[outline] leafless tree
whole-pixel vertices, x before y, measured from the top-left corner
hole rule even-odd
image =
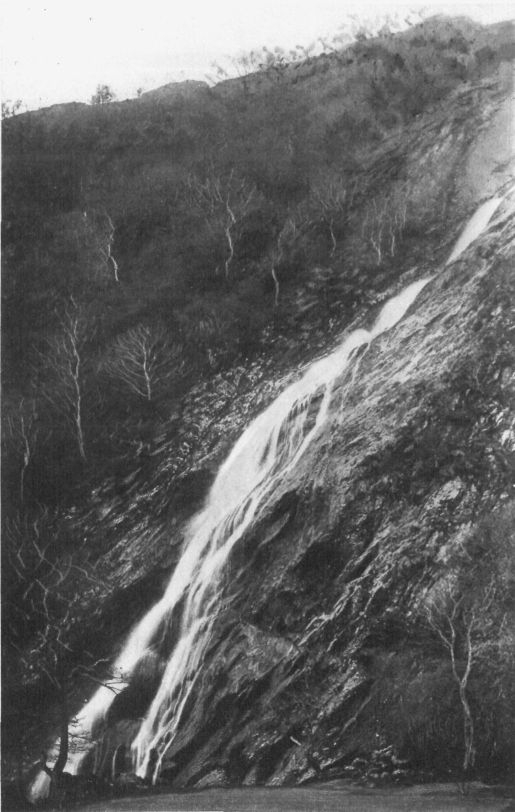
[[[283,259],[288,248],[294,243],[298,236],[299,220],[298,212],[292,211],[286,219],[278,235],[274,246],[271,253],[271,274],[274,284],[274,306],[277,307],[279,302],[280,286],[279,280],[277,274],[277,267]]]
[[[373,199],[366,209],[362,224],[362,235],[371,245],[376,255],[377,265],[381,264],[386,253],[393,258],[406,226],[407,215],[410,197],[410,193],[407,184],[401,184],[390,195]]]
[[[470,705],[469,684],[472,670],[483,648],[485,624],[485,618],[495,599],[495,586],[493,579],[485,585],[478,588],[472,596],[459,595],[451,582],[447,582],[437,588],[426,607],[426,615],[430,628],[436,633],[449,655],[452,675],[458,689],[463,719],[464,749],[463,770],[465,774],[474,766],[476,753],[474,733],[474,720]]]
[[[36,685],[42,680],[54,692],[59,708],[59,750],[57,760],[49,773],[56,777],[63,772],[68,757],[70,736],[70,698],[76,685],[88,680],[105,685],[116,693],[118,681],[107,671],[107,661],[97,659],[81,645],[79,629],[86,615],[91,618],[99,604],[99,598],[107,593],[108,585],[100,579],[86,554],[79,552],[62,554],[61,550],[55,550],[55,540],[49,515],[47,510],[34,519],[18,516],[6,522],[4,564],[11,577],[6,599],[10,627],[7,631],[10,645],[18,662],[18,672],[25,685]]]
[[[71,296],[59,320],[60,330],[46,342],[44,349],[38,353],[38,360],[45,374],[43,380],[43,393],[47,400],[70,421],[73,427],[81,459],[86,459],[83,419],[84,380],[86,361],[85,346],[92,333],[92,322],[83,308]]]
[[[149,401],[155,397],[156,388],[165,382],[181,376],[185,370],[185,364],[182,354],[182,346],[169,342],[163,329],[146,325],[138,325],[117,338],[101,363],[101,370],[109,376],[121,381],[132,391]]]
[[[83,211],[83,218],[87,233],[92,240],[97,252],[99,253],[107,268],[111,268],[115,282],[119,283],[119,266],[112,252],[115,234],[115,227],[110,216],[106,213],[100,217],[94,214],[90,214],[86,211]]]
[[[226,177],[211,170],[203,181],[197,175],[190,175],[187,181],[186,190],[190,203],[203,217],[209,229],[217,236],[223,234],[227,249],[224,265],[225,275],[228,279],[235,251],[234,247],[235,235],[238,226],[248,212],[252,202],[256,195],[255,187],[248,184],[245,179],[238,179],[232,169]]]
[[[352,184],[348,183],[342,175],[333,175],[326,178],[321,178],[312,186],[310,197],[310,207],[314,216],[322,220],[326,225],[330,235],[332,246],[330,255],[333,256],[337,247],[337,241],[335,233],[335,224],[344,222],[352,205],[356,191],[356,183]]]
[[[37,419],[36,400],[32,398],[21,397],[12,413],[6,416],[6,435],[16,447],[17,452],[21,457],[19,491],[20,503],[23,503],[25,494],[25,476],[33,456],[39,433]]]
[[[210,63],[214,73],[206,76],[209,82],[214,83],[231,79],[239,78],[245,96],[250,92],[252,76],[261,80],[265,79],[269,82],[276,82],[281,80],[291,66],[307,60],[315,49],[315,43],[307,46],[297,45],[288,52],[278,46],[271,49],[265,46],[260,49],[256,49],[226,58],[224,64],[217,62]]]
[[[424,8],[420,11],[411,11],[407,14],[391,13],[385,13],[378,16],[374,19],[355,14],[348,14],[346,23],[340,26],[336,35],[329,40],[321,37],[319,41],[324,52],[334,54],[339,60],[344,61],[347,55],[348,46],[356,42],[362,42],[373,37],[384,39],[390,38],[394,32],[402,30],[407,26],[411,27],[422,21],[425,15]]]

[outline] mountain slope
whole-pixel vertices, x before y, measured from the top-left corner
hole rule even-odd
[[[376,339],[341,377],[333,392],[330,419],[237,543],[220,586],[219,613],[195,690],[182,710],[178,731],[165,751],[160,774],[180,785],[205,781],[276,783],[304,781],[387,744],[420,769],[458,768],[462,753],[459,703],[454,696],[451,665],[426,617],[435,595],[450,586],[474,591],[478,601],[486,582],[495,593],[495,605],[476,606],[480,623],[475,635],[494,634],[496,650],[475,660],[470,688],[478,738],[477,767],[483,775],[503,774],[510,762],[513,731],[509,716],[492,727],[491,714],[500,719],[509,709],[511,662],[509,637],[496,624],[514,612],[510,592],[513,581],[513,316],[513,199],[487,234],[448,268],[438,268],[400,325]],[[143,688],[136,668],[134,680],[109,710],[111,731],[104,743],[108,753],[120,736],[134,735],[122,719]],[[157,659],[144,670],[145,680],[160,679],[171,640],[151,644]],[[498,686],[482,708],[487,680]],[[434,691],[446,693],[447,702],[437,702]],[[421,708],[419,691],[430,706]]]
[[[401,323],[362,349],[334,390],[328,420],[234,549],[226,565],[210,642],[174,738],[161,755],[160,775],[179,784],[297,782],[342,768],[386,745],[421,771],[458,769],[463,757],[462,708],[448,652],[438,632],[438,596],[461,601],[458,664],[466,662],[466,611],[478,614],[475,658],[468,688],[476,732],[478,774],[507,774],[512,751],[509,635],[512,507],[513,229],[510,189],[514,156],[506,132],[512,112],[510,26],[490,30],[440,19],[399,37],[373,40],[285,71],[219,85],[158,93],[102,109],[73,106],[16,117],[5,125],[4,283],[6,496],[5,645],[13,667],[3,678],[12,709],[5,728],[16,743],[20,715],[33,743],[54,735],[55,719],[42,708],[56,700],[55,686],[38,661],[30,674],[22,668],[44,625],[27,577],[55,590],[55,571],[72,573],[73,625],[56,610],[69,654],[65,667],[84,672],[67,696],[71,714],[106,672],[86,667],[80,656],[113,660],[130,629],[161,596],[178,561],[190,518],[203,504],[218,468],[241,433],[315,358],[325,357],[345,331],[372,326],[383,303],[414,280],[431,279]],[[115,748],[131,742],[156,690],[178,633],[172,625],[147,651],[108,711],[107,726],[88,762],[108,775]],[[481,202],[497,194],[506,196],[484,234],[454,263],[443,267],[464,224]],[[468,606],[474,592],[485,597],[482,606]],[[70,367],[70,349],[78,350],[79,366]]]

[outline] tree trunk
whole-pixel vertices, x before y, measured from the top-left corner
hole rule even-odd
[[[337,247],[337,243],[336,238],[334,232],[334,221],[331,217],[328,222],[328,226],[332,243],[332,247],[330,253],[331,258],[335,252]]]
[[[15,744],[16,750],[16,790],[19,800],[22,802],[26,801],[23,758],[23,744],[20,731],[17,736]]]
[[[464,718],[464,740],[465,750],[463,764],[463,768],[465,775],[474,764],[475,759],[474,736],[474,727],[472,715],[464,687],[460,685],[460,698],[462,706]]]
[[[65,768],[68,757],[69,734],[68,731],[68,710],[67,697],[64,689],[60,697],[60,744],[58,757],[53,769],[53,774],[56,776],[61,774]]]
[[[280,290],[279,281],[276,272],[274,264],[272,262],[271,272],[272,278],[274,282],[275,291],[274,300],[274,304],[277,308],[279,301],[279,294]]]

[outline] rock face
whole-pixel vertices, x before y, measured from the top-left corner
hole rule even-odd
[[[474,160],[488,145],[497,144],[488,159],[499,175],[484,188],[499,195],[500,206],[491,205],[480,234],[457,259],[444,264],[429,257],[398,280],[392,294],[421,276],[431,278],[400,323],[361,347],[334,387],[326,423],[236,544],[225,566],[211,637],[181,711],[178,726],[159,763],[159,776],[179,786],[300,782],[336,772],[357,757],[385,745],[411,760],[415,768],[444,769],[439,750],[457,766],[460,756],[460,710],[448,664],[426,622],[429,596],[445,575],[445,557],[492,512],[502,511],[512,495],[513,434],[509,407],[513,361],[512,333],[514,205],[506,143],[497,132],[511,102],[504,97],[483,110],[479,137],[468,140],[463,120],[453,126],[437,121],[430,125],[430,136],[414,127],[410,161],[437,169],[433,184],[441,187],[445,164],[456,166],[453,206],[469,210],[483,199],[479,186],[484,179]],[[152,656],[160,667],[138,687],[138,675],[113,704],[107,720],[116,727],[103,740],[106,753],[125,737],[123,719],[139,717],[150,704],[179,633],[172,614],[168,632],[152,642]],[[506,741],[495,749],[487,722],[476,708],[478,726],[486,740],[480,752],[482,772],[502,770],[510,748]],[[134,556],[145,535],[111,554],[123,580],[146,570],[144,560]],[[412,698],[417,689],[427,696],[431,717]],[[439,706],[433,695],[441,689],[449,693],[451,702]],[[372,309],[356,326],[367,326],[378,314]],[[178,540],[171,548],[176,562],[180,560]]]
[[[513,288],[507,251],[515,232],[504,220],[448,268],[439,268],[402,323],[363,350],[351,375],[344,376],[334,393],[329,424],[278,488],[273,503],[241,540],[230,561],[223,598],[230,608],[220,614],[194,696],[184,709],[178,733],[165,758],[162,772],[179,786],[195,784],[223,768],[227,780],[249,784],[264,781],[271,784],[307,780],[390,737],[398,749],[409,750],[404,721],[395,727],[382,716],[380,705],[387,696],[394,705],[399,679],[408,693],[425,668],[420,650],[423,633],[417,623],[425,594],[440,577],[442,549],[457,543],[460,533],[511,496],[508,397],[508,357],[498,344],[510,335],[510,298]]]
[[[233,270],[242,290],[256,272],[265,273],[273,304],[270,268],[276,246],[283,251],[281,288],[286,304],[276,317],[290,324],[249,361],[243,353],[208,373],[178,397],[169,395],[134,414],[118,392],[111,409],[124,414],[122,455],[105,465],[83,503],[60,506],[57,525],[107,583],[87,594],[80,609],[88,618],[73,619],[73,648],[115,662],[138,622],[150,616],[184,561],[185,544],[222,465],[245,430],[317,361],[329,358],[344,336],[362,331],[347,364],[338,369],[323,422],[315,422],[325,386],[311,393],[303,432],[318,427],[305,451],[277,479],[213,580],[208,640],[182,681],[184,699],[167,738],[147,736],[145,758],[138,763],[139,779],[169,781],[178,787],[299,783],[344,773],[353,764],[378,764],[387,752],[389,775],[398,763],[428,775],[460,771],[473,719],[473,739],[468,766],[482,776],[507,776],[513,754],[514,649],[513,474],[515,465],[513,417],[515,200],[513,150],[506,133],[513,111],[508,56],[487,75],[479,63],[472,80],[429,96],[432,101],[397,126],[383,109],[383,137],[355,150],[344,168],[334,159],[334,189],[320,169],[312,195],[300,183],[289,189],[300,224],[296,233],[246,220]],[[98,707],[86,731],[95,741],[85,759],[77,758],[74,767],[110,778],[117,772],[133,782],[131,750],[185,631],[179,620],[186,601],[174,598],[121,675],[123,689],[96,707],[90,682],[76,684],[69,703],[73,712]],[[234,80],[231,86],[211,91],[202,83],[180,83],[155,90],[133,104],[142,117],[140,137],[166,137],[175,116],[166,112],[166,100],[177,97],[176,113],[194,97],[197,113],[209,97],[213,117],[224,92],[231,96],[222,116],[253,106],[261,91]],[[289,71],[291,86],[304,81],[303,106],[325,88],[326,139],[331,157],[352,132],[338,85],[342,65],[328,57]],[[374,330],[386,301],[421,280],[428,280],[398,323]],[[376,70],[358,44],[349,56],[348,88],[376,88]],[[486,203],[489,213],[473,239],[451,263],[448,259],[467,221]],[[336,229],[326,207],[342,205],[337,172],[356,194]],[[178,206],[152,192],[163,241]],[[135,202],[119,241],[139,240],[138,216],[153,218]],[[214,283],[226,286],[229,318],[242,318],[232,277],[221,280],[218,265]],[[388,55],[390,91],[401,93],[394,76],[410,74],[400,54]],[[111,279],[99,300],[116,301],[131,285],[129,273],[121,285]],[[111,340],[103,335],[91,357],[92,379]],[[166,272],[165,248],[152,255],[158,279]],[[284,219],[280,194],[259,211],[264,223],[274,205]],[[186,127],[175,145],[178,163],[192,134]],[[113,105],[102,124],[108,134],[110,121],[130,110]],[[128,319],[141,291],[136,284],[125,313],[120,307],[120,320]],[[198,324],[211,330],[211,310],[199,308]],[[90,124],[99,128],[104,111],[92,110]],[[158,304],[158,293],[145,304],[145,319]],[[343,300],[335,318],[329,300],[335,294]],[[76,213],[69,227],[84,227],[84,214]],[[160,245],[149,224],[148,248]],[[275,88],[267,74],[259,75],[267,91]],[[374,79],[363,83],[364,59]],[[314,311],[331,323],[318,329]],[[289,120],[284,155],[291,151]],[[145,101],[156,121],[145,121]],[[102,460],[100,424],[97,457]]]
[[[459,704],[436,711],[440,724],[447,713],[448,729],[430,730],[433,719],[394,719],[403,713],[403,692],[409,697],[421,681],[436,691],[435,658],[443,672],[447,666],[442,652],[423,652],[429,636],[424,611],[429,594],[442,577],[442,562],[488,514],[504,509],[512,494],[513,435],[510,408],[513,356],[512,335],[514,200],[509,191],[485,230],[453,263],[433,266],[431,277],[400,323],[360,348],[333,390],[327,422],[235,546],[226,565],[218,601],[212,637],[180,715],[178,728],[160,764],[160,775],[177,786],[301,782],[329,772],[384,743],[421,765],[425,760],[438,768],[437,748],[449,747],[448,736],[459,724]],[[169,633],[153,644],[164,665],[178,636],[172,618]],[[136,702],[130,686],[118,697],[116,719]],[[482,754],[484,770],[497,768],[489,751]],[[507,744],[494,757],[503,764]],[[413,270],[401,285],[413,280]]]

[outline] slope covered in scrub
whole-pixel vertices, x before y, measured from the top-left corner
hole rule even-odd
[[[480,775],[508,775],[513,743],[510,637],[513,529],[512,478],[513,266],[512,31],[508,24],[485,28],[464,20],[435,18],[398,35],[384,34],[297,64],[275,66],[210,87],[195,83],[145,94],[137,100],[103,105],[66,105],[16,116],[4,122],[3,284],[4,432],[4,725],[6,774],[33,758],[41,741],[54,741],[64,696],[69,719],[106,676],[132,626],[160,599],[179,560],[189,521],[204,503],[220,465],[249,423],[354,329],[371,329],[384,303],[413,281],[430,279],[402,321],[363,348],[334,388],[327,421],[238,542],[226,564],[211,640],[174,737],[160,760],[160,776],[178,784],[296,782],[341,771],[383,746],[427,774],[459,769],[464,753],[463,707],[442,625],[454,600],[462,607],[456,618],[458,673],[467,668],[467,619],[473,615],[474,659],[466,689],[475,729],[473,769]],[[173,625],[150,648],[113,701],[88,764],[107,776],[117,747],[130,744],[156,692],[178,634]],[[500,205],[465,252],[445,266],[462,228],[481,203],[497,196]]]

